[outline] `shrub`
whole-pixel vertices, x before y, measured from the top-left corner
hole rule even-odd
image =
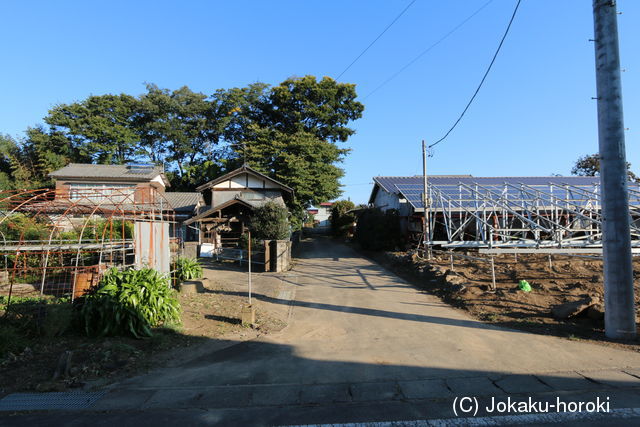
[[[360,215],[358,219],[355,235],[356,240],[364,249],[375,250],[393,250],[405,243],[401,233],[400,218],[397,211],[391,210],[384,212],[378,209],[366,209]]]
[[[264,240],[260,240],[256,238],[252,234],[251,243],[251,247],[252,251],[260,251],[264,250]],[[240,236],[238,244],[239,248],[244,250],[248,250],[249,243],[248,234],[249,233],[245,233]]]
[[[183,257],[180,257],[175,261],[174,266],[175,273],[177,278],[180,283],[186,280],[201,278],[203,274],[203,270],[199,262],[195,259]]]
[[[68,330],[72,323],[73,313],[73,307],[68,298],[57,298],[59,299],[36,297],[13,297],[10,304],[7,306],[8,298],[3,296],[0,299],[0,308],[4,313],[2,320],[4,325],[9,325],[20,331],[23,336],[43,336],[51,337],[61,335]]]
[[[289,238],[291,229],[289,221],[289,214],[287,208],[272,201],[270,201],[255,209],[251,222],[251,227],[252,237],[264,240],[281,240]]]
[[[341,200],[334,203],[332,209],[330,218],[332,234],[335,236],[346,236],[355,220],[355,215],[346,212],[355,208],[354,203],[348,200]]]
[[[10,324],[5,324],[4,322],[0,324],[0,357],[4,357],[9,352],[16,354],[21,352],[28,346],[29,342],[20,331],[18,327]]]
[[[86,334],[92,336],[131,335],[137,338],[152,336],[151,328],[160,326],[164,324],[177,324],[180,320],[180,307],[174,290],[169,287],[168,279],[153,269],[129,270],[120,271],[114,268],[105,273],[97,288],[90,294],[86,296],[80,312],[81,318]]]
[[[6,241],[17,241],[22,239],[27,240],[43,240],[48,239],[51,231],[51,224],[41,217],[34,217],[19,213],[12,213],[0,225],[0,232]]]

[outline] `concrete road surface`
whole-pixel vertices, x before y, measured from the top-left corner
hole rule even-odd
[[[302,250],[293,270],[280,276],[281,286],[277,294],[261,294],[258,286],[256,297],[260,304],[289,310],[290,325],[280,333],[243,342],[215,342],[216,351],[185,351],[185,362],[118,384],[90,410],[108,411],[109,419],[124,423],[155,415],[160,423],[170,423],[177,410],[197,424],[260,425],[387,421],[456,418],[452,404],[457,397],[477,397],[482,404],[477,416],[515,415],[491,413],[484,409],[492,397],[525,399],[529,396],[553,402],[560,396],[570,402],[609,397],[610,409],[630,411],[626,419],[636,420],[635,408],[640,406],[640,353],[490,326],[444,304],[435,297],[419,291],[399,278],[345,246],[323,237],[302,242]],[[78,412],[70,419],[58,414],[64,422],[85,420],[91,412]],[[579,422],[605,423],[607,416]],[[554,422],[531,418],[530,423]]]

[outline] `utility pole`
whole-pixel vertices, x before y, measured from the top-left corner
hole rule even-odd
[[[593,0],[598,119],[601,195],[604,269],[605,311],[605,333],[608,338],[617,339],[630,339],[636,337],[636,317],[635,312],[630,230],[630,218],[628,206],[627,175],[624,132],[620,65],[618,39],[616,1],[612,0]]]
[[[427,166],[427,154],[425,142],[426,141],[422,140],[423,168],[423,202],[424,206],[423,225],[423,241],[424,249],[426,253],[429,260],[431,259],[431,249],[429,244],[430,238],[430,218],[428,198],[428,189]]]

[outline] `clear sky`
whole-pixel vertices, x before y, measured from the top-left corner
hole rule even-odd
[[[276,84],[291,76],[315,75],[336,77],[400,12],[411,0],[165,1],[22,1],[1,1],[0,131],[20,138],[26,128],[39,123],[53,105],[81,100],[91,94],[118,93],[141,94],[147,81],[172,90],[183,85],[205,93],[258,81]],[[479,176],[568,174],[577,156],[597,152],[594,56],[591,0],[523,0],[511,32],[480,94],[457,129],[438,147],[429,162],[430,174],[471,174]],[[358,131],[346,145],[354,150],[345,161],[344,196],[365,203],[371,190],[372,175],[411,175],[421,173],[421,139],[435,141],[451,126],[472,94],[492,56],[515,5],[515,0],[494,0],[465,25],[372,95],[378,86],[489,0],[418,0],[339,81],[355,83],[366,109],[363,118],[351,124]],[[623,78],[627,155],[637,174],[640,170],[640,0],[620,0],[618,4]]]

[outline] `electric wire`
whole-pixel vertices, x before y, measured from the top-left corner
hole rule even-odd
[[[362,99],[365,100],[394,79],[400,74],[412,65],[422,57],[452,35],[454,33],[484,9],[493,2],[493,0],[489,0],[474,12],[439,39],[424,50],[404,66],[388,78],[385,80]]]
[[[431,148],[437,145],[448,137],[450,133],[454,130],[465,114],[479,92],[489,73],[496,59],[507,36],[514,20],[521,2],[521,0],[517,0],[517,2],[510,20],[499,44],[487,69],[474,93],[458,118],[444,136],[429,146]]]
[[[367,52],[394,24],[398,19],[418,0],[414,0],[409,3],[381,33],[352,61],[336,78],[337,80],[347,71]]]

